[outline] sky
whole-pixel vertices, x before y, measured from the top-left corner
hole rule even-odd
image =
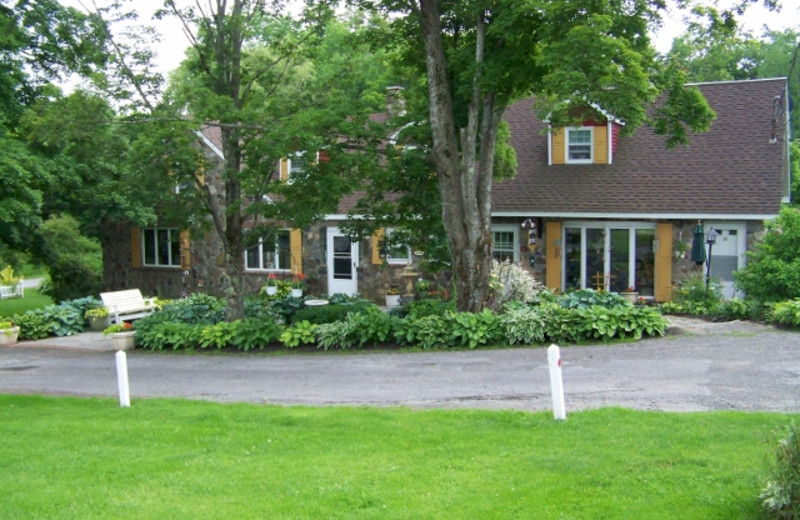
[[[156,47],[158,70],[166,75],[170,71],[175,69],[183,59],[188,42],[179,23],[174,18],[158,21],[151,21],[152,13],[163,5],[163,0],[138,0],[134,3],[140,16],[141,22],[153,24],[162,36],[162,42]],[[800,0],[780,0],[783,7],[780,13],[771,13],[760,5],[751,6],[741,21],[743,27],[757,36],[762,35],[764,24],[772,30],[782,30],[792,26],[800,28]],[[665,53],[670,49],[673,38],[682,33],[685,26],[683,19],[684,13],[672,9],[664,15],[664,26],[654,37],[654,42],[658,51]],[[82,9],[82,4],[91,6],[92,0],[58,0],[63,4]],[[107,5],[110,0],[95,0],[98,5]],[[722,5],[731,4],[733,0],[718,0]],[[189,0],[177,0],[179,6],[185,5]],[[707,5],[711,5],[713,0],[700,0]]]

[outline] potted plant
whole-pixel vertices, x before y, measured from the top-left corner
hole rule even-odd
[[[15,276],[13,268],[9,265],[0,271],[0,294],[3,297],[8,297],[21,296],[21,290],[18,285],[22,281],[20,277]]]
[[[630,286],[624,290],[621,294],[625,299],[634,304],[637,302],[639,292],[638,294],[634,286]]]
[[[103,332],[104,335],[110,335],[113,345],[116,350],[128,350],[134,348],[134,337],[135,333],[132,323],[124,322],[121,324],[113,324],[106,328]]]
[[[110,324],[110,318],[108,309],[104,306],[100,306],[95,308],[90,309],[85,312],[85,317],[88,321],[90,330],[95,331],[104,331]]]
[[[276,273],[269,273],[266,284],[266,294],[271,296],[277,294],[278,290],[278,278]]]
[[[16,343],[18,338],[20,328],[11,321],[0,321],[0,346],[6,346],[11,345]]]
[[[302,297],[304,289],[307,287],[306,282],[306,277],[301,273],[295,273],[292,280],[291,285],[291,296],[297,298]]]
[[[431,290],[432,284],[430,281],[426,280],[420,278],[420,279],[415,282],[415,288],[420,298],[425,298],[428,296],[428,292]]]
[[[385,296],[386,300],[386,307],[391,308],[398,307],[400,303],[400,292],[398,284],[391,284]]]

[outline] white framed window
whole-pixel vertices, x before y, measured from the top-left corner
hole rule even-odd
[[[259,243],[245,252],[245,267],[247,271],[266,270],[274,271],[278,270],[285,271],[290,270],[291,266],[290,230],[286,229],[278,230],[277,236],[272,240],[259,239]]]
[[[513,263],[518,261],[519,239],[516,226],[512,225],[498,225],[492,227],[492,236],[493,240],[492,249],[492,254],[493,258],[499,261],[503,261],[507,260]]]
[[[142,231],[142,262],[144,266],[173,267],[181,267],[180,248],[180,231],[176,228],[144,228]]]
[[[290,180],[294,175],[300,174],[304,172],[306,167],[306,159],[305,152],[299,152],[289,157],[288,162],[288,176]]]
[[[583,163],[592,163],[593,159],[593,131],[592,127],[568,127],[566,130],[566,163],[578,164]]]
[[[385,248],[385,254],[387,263],[391,265],[403,265],[411,263],[411,249],[409,246],[400,244],[391,244],[391,239],[390,238],[394,232],[394,228],[387,228],[385,236],[386,243]]]

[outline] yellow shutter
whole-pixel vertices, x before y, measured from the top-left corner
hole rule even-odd
[[[131,226],[130,230],[131,248],[131,265],[135,268],[142,268],[141,236],[141,230],[139,227]]]
[[[552,160],[553,164],[565,164],[565,135],[566,133],[563,128],[558,128],[553,131],[552,138]]]
[[[373,234],[372,239],[372,263],[377,265],[383,263],[383,259],[381,256],[381,243],[385,236],[385,228],[380,228]]]
[[[181,230],[180,233],[180,256],[181,268],[185,271],[191,269],[191,257],[190,238],[190,234],[188,230]]]
[[[654,297],[657,302],[669,301],[671,299],[672,285],[672,239],[673,235],[672,224],[668,222],[656,223],[656,235],[657,251],[655,252],[654,279]]]
[[[546,274],[545,281],[545,285],[552,290],[561,290],[562,266],[562,257],[561,253],[562,243],[562,223],[559,221],[548,221],[545,226],[546,240],[546,264],[545,268]]]
[[[290,238],[291,272],[296,273],[302,273],[303,264],[302,253],[302,231],[299,229],[290,229]]]
[[[606,127],[595,126],[593,129],[593,146],[594,158],[593,160],[594,164],[608,164],[608,142],[607,138],[608,136]]]
[[[279,161],[279,175],[281,181],[287,181],[289,176],[289,166],[288,159],[284,158]]]

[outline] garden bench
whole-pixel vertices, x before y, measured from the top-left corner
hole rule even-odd
[[[0,299],[17,298],[22,298],[24,297],[22,281],[19,281],[16,285],[10,286],[0,286]]]
[[[109,310],[109,314],[113,317],[113,323],[121,324],[123,320],[129,320],[141,318],[150,314],[156,307],[154,302],[155,298],[144,299],[139,289],[132,289],[128,290],[101,293],[100,296],[104,306]]]

